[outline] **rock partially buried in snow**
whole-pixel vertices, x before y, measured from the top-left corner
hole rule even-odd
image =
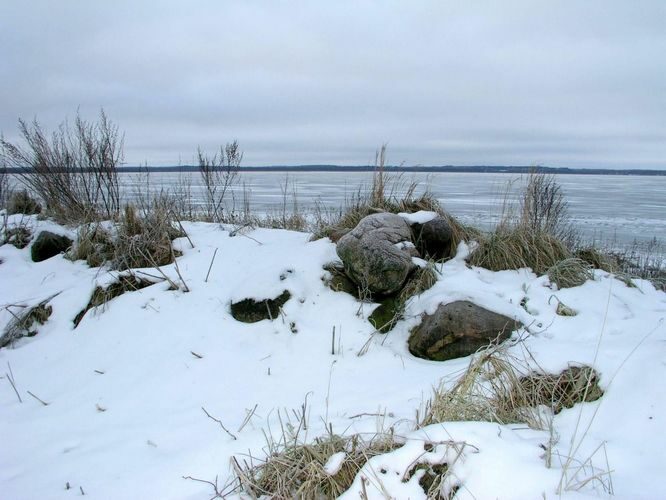
[[[403,218],[397,215],[388,213],[371,214],[362,219],[353,230],[341,238],[337,244],[336,250],[343,263],[348,274],[354,281],[362,287],[367,287],[371,293],[383,295],[394,293],[400,289],[415,266],[412,261],[410,251],[395,244],[411,240],[411,232],[408,224]]]
[[[41,231],[31,247],[31,257],[34,262],[40,262],[50,258],[63,252],[70,248],[73,242],[70,238],[47,231]]]
[[[421,324],[414,328],[410,334],[408,343],[410,352],[417,357],[432,360],[442,361],[470,355],[493,340],[503,341],[509,338],[514,330],[520,327],[520,323],[508,317],[487,310],[469,301],[458,301],[439,306],[433,315],[425,315]]]
[[[292,297],[288,290],[284,290],[279,296],[273,299],[256,300],[252,299],[247,299],[231,304],[231,314],[236,320],[247,323],[254,323],[266,319],[274,320],[279,316],[281,307]]]
[[[412,228],[415,245],[418,250],[424,257],[427,256],[437,259],[448,257],[451,251],[452,233],[452,229],[450,223],[444,218],[439,216],[423,223],[413,223]]]

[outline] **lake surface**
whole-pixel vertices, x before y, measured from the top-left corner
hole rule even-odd
[[[587,239],[608,242],[630,243],[635,240],[643,242],[656,238],[662,242],[666,241],[666,176],[654,176],[557,175],[556,179],[565,194],[572,220]],[[300,209],[310,210],[317,204],[332,210],[340,208],[357,193],[371,185],[372,172],[337,173],[327,172],[288,173],[282,172],[242,172],[239,176],[240,184],[232,190],[236,208],[240,209],[244,197],[248,199],[253,211],[263,213],[281,209],[286,197],[287,211],[297,202]],[[513,174],[459,173],[405,173],[392,175],[394,182],[390,184],[400,196],[412,182],[417,184],[417,193],[429,190],[442,204],[445,209],[464,222],[487,228],[491,227],[501,217],[504,200],[517,200],[517,194],[524,185],[527,177]],[[124,196],[130,200],[137,192],[182,191],[188,189],[194,202],[203,202],[203,186],[198,173],[166,173],[136,174],[124,173],[120,175]]]

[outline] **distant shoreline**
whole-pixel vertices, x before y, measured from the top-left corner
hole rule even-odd
[[[559,174],[592,175],[629,175],[652,176],[666,176],[666,170],[632,169],[573,168],[559,167],[509,166],[445,166],[384,166],[384,172],[413,173],[494,173],[525,174],[535,171],[540,173]],[[241,166],[239,170],[243,172],[334,172],[340,173],[353,172],[374,172],[374,166],[300,165],[298,166]],[[120,172],[187,172],[198,171],[198,166],[157,166],[151,167],[129,166],[118,167]]]
[[[520,166],[450,166],[384,166],[384,172],[409,173],[492,173],[527,174],[533,171],[550,174],[591,175],[666,176],[666,170],[582,168]],[[296,166],[239,166],[239,172],[320,172],[341,173],[370,172],[374,171],[374,166],[300,165]],[[197,172],[199,167],[190,165],[182,166],[124,166],[118,167],[118,173],[136,173],[145,172],[160,173]],[[19,173],[18,169],[7,168],[7,173]]]

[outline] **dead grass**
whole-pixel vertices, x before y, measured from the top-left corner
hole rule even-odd
[[[183,236],[172,213],[167,206],[156,205],[149,213],[140,218],[133,206],[126,206],[123,216],[119,222],[115,242],[115,249],[112,267],[119,270],[150,267],[156,267],[172,263],[177,255],[174,251],[171,244],[172,239]]]
[[[617,271],[619,268],[619,263],[617,259],[610,254],[604,252],[593,246],[589,246],[576,250],[575,257],[589,264],[592,268],[601,270],[612,273]]]
[[[25,225],[19,225],[7,228],[4,232],[3,237],[3,243],[9,244],[19,249],[25,248],[29,243],[32,237],[32,231]]]
[[[583,285],[586,281],[594,279],[594,274],[590,265],[585,261],[576,257],[572,257],[558,262],[546,271],[551,283],[556,284],[559,289],[570,288]]]
[[[236,461],[236,471],[237,477],[244,490],[255,498],[266,496],[273,499],[331,499],[336,498],[350,488],[357,474],[370,458],[391,451],[399,446],[392,434],[377,434],[365,441],[359,434],[346,437],[331,434],[315,439],[312,443],[291,445],[275,450],[261,463],[255,465],[253,461],[242,466]],[[324,469],[330,457],[337,453],[345,453],[344,458],[338,472],[332,476]]]
[[[473,251],[468,260],[470,264],[494,271],[529,267],[537,274],[543,274],[562,260],[570,258],[571,254],[562,241],[547,233],[536,232],[526,226],[518,225],[516,226],[500,226],[492,233],[482,238],[477,248]]]
[[[112,261],[115,255],[115,246],[112,236],[109,231],[98,223],[81,226],[78,230],[76,242],[69,254],[70,260],[85,260],[90,267],[99,267],[108,262]]]
[[[24,214],[29,215],[41,213],[42,208],[38,201],[30,195],[26,189],[15,191],[8,200],[7,207],[7,212],[9,215],[16,214]]]
[[[86,307],[79,312],[73,320],[75,329],[77,327],[85,315],[90,309],[101,306],[105,306],[109,301],[127,292],[136,291],[154,284],[156,282],[141,278],[131,273],[127,274],[119,275],[116,281],[105,287],[96,287]]]
[[[555,414],[580,402],[597,400],[604,393],[598,386],[599,375],[591,367],[579,366],[570,367],[559,374],[546,374],[538,367],[530,366],[535,362],[529,353],[522,360],[508,353],[504,345],[493,345],[473,358],[467,369],[453,385],[443,384],[435,390],[433,397],[426,404],[419,426],[448,421],[488,421],[502,424],[515,423],[524,423],[535,429],[547,429],[549,417],[542,412],[545,407]]]
[[[48,305],[49,298],[32,307],[26,307],[19,313],[12,312],[10,308],[14,308],[17,306],[7,306],[7,310],[12,314],[13,318],[0,336],[0,348],[12,345],[14,342],[23,337],[31,337],[37,334],[37,331],[33,329],[35,323],[41,325],[45,324],[52,313],[52,306]]]

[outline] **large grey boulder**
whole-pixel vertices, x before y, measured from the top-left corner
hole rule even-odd
[[[34,262],[40,262],[59,254],[65,251],[72,246],[72,241],[70,238],[47,231],[41,231],[33,243],[31,249],[31,257]]]
[[[520,327],[520,323],[508,317],[487,310],[469,301],[458,301],[443,305],[440,305],[433,315],[425,315],[420,325],[414,328],[410,334],[408,342],[410,352],[415,356],[426,359],[441,361],[470,355],[493,340],[503,341],[509,338],[514,330]]]
[[[424,258],[427,256],[432,258],[439,259],[450,256],[451,250],[452,234],[452,230],[451,226],[447,220],[441,216],[424,223],[415,223],[411,226],[416,247]]]
[[[336,250],[345,267],[347,274],[360,286],[369,290],[373,294],[386,295],[396,292],[401,288],[411,271],[415,268],[408,248],[399,243],[411,240],[411,232],[408,223],[400,216],[388,213],[371,214],[362,219],[354,229],[345,235],[338,241]]]

